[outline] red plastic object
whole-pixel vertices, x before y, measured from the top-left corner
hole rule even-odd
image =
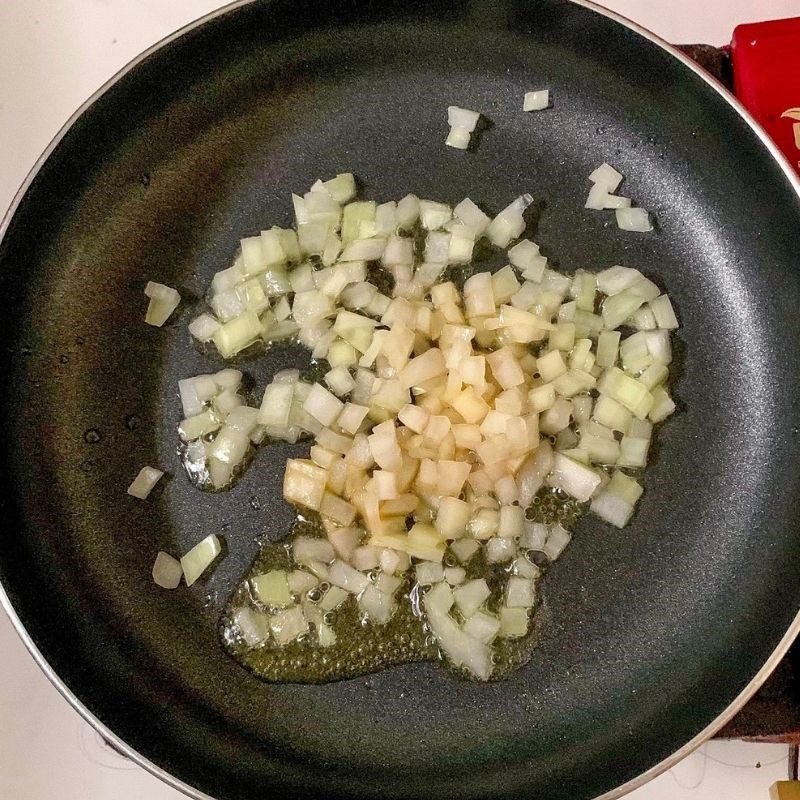
[[[788,19],[741,25],[734,30],[731,48],[735,94],[770,135],[800,175],[800,17]]]

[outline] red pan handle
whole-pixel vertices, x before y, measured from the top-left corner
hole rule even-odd
[[[795,169],[800,175],[800,17],[788,19],[740,25],[734,31],[730,49],[733,72],[733,88],[738,98],[770,135]]]

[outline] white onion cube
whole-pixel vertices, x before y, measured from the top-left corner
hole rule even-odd
[[[536,90],[534,91],[526,92],[524,96],[523,109],[525,112],[543,110],[549,107],[550,101],[549,90]]]

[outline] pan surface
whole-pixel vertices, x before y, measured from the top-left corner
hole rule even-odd
[[[0,581],[26,635],[85,710],[132,748],[199,797],[486,797],[591,798],[640,775],[715,722],[785,641],[800,606],[800,399],[800,344],[794,330],[800,295],[797,255],[800,203],[790,179],[737,109],[709,84],[656,44],[591,9],[563,1],[295,2],[242,5],[190,30],[129,70],[76,121],[38,172],[10,220],[0,248],[0,288],[7,312],[1,398],[6,425],[1,496]],[[538,647],[530,664],[507,681],[484,685],[461,681],[434,665],[412,665],[328,686],[264,685],[228,658],[217,643],[218,611],[264,539],[285,535],[293,515],[279,495],[283,463],[303,447],[265,447],[235,490],[213,497],[196,492],[181,473],[176,454],[177,379],[222,366],[194,351],[186,330],[213,272],[230,263],[240,237],[291,220],[289,194],[340,170],[357,174],[365,196],[385,200],[411,192],[453,203],[468,195],[492,213],[525,190],[539,201],[528,232],[561,269],[636,265],[671,293],[681,316],[682,368],[674,389],[682,411],[661,430],[639,513],[621,533],[587,517],[545,584]],[[624,192],[656,214],[658,231],[645,236],[619,231],[608,214],[583,210],[589,172],[605,159],[627,174]],[[156,591],[148,575],[158,548],[179,554],[213,531],[225,537],[228,555],[204,582],[173,592]],[[447,104],[482,110],[491,123],[473,152],[445,148]],[[176,286],[186,299],[176,320],[160,331],[145,326],[143,287],[148,278]],[[135,502],[124,490],[143,464],[160,465],[170,477],[154,502]],[[242,366],[260,390],[274,370],[296,364],[301,351],[282,350]],[[534,116],[520,112],[524,90],[550,87],[555,108]]]

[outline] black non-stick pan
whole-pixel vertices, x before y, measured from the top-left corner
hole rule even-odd
[[[775,665],[800,625],[800,270],[800,199],[787,167],[733,100],[676,52],[599,9],[562,0],[275,2],[237,3],[154,49],[121,74],[74,119],[32,175],[6,221],[0,254],[0,294],[3,310],[0,577],[7,609],[38,661],[76,707],[122,750],[195,798],[582,798],[619,796],[642,772],[664,767],[730,718]],[[569,550],[545,579],[533,661],[508,680],[487,684],[464,681],[434,664],[411,665],[331,685],[267,685],[225,655],[216,636],[220,609],[264,539],[284,536],[293,517],[279,490],[284,459],[304,446],[262,448],[246,477],[230,492],[210,497],[191,487],[176,459],[177,379],[222,366],[193,349],[186,327],[213,272],[230,263],[240,237],[291,220],[289,193],[342,170],[356,173],[366,197],[390,200],[410,191],[454,203],[468,195],[494,213],[525,190],[538,200],[528,230],[559,269],[636,265],[669,291],[681,317],[680,413],[663,427],[634,524],[620,531],[586,517]],[[605,159],[626,174],[625,193],[654,213],[658,228],[649,236],[619,231],[608,214],[583,210],[588,174]],[[212,531],[225,537],[227,554],[213,573],[193,587],[166,593],[150,583],[150,568],[157,549],[181,553]],[[469,153],[445,148],[447,104],[479,109],[491,123]],[[148,278],[176,286],[188,301],[164,330],[145,326],[143,287]],[[170,477],[153,502],[134,501],[124,490],[143,463],[162,466]],[[274,370],[302,360],[301,350],[281,353],[241,364],[260,390]],[[521,112],[523,91],[545,87],[551,90],[553,109],[535,115]]]

